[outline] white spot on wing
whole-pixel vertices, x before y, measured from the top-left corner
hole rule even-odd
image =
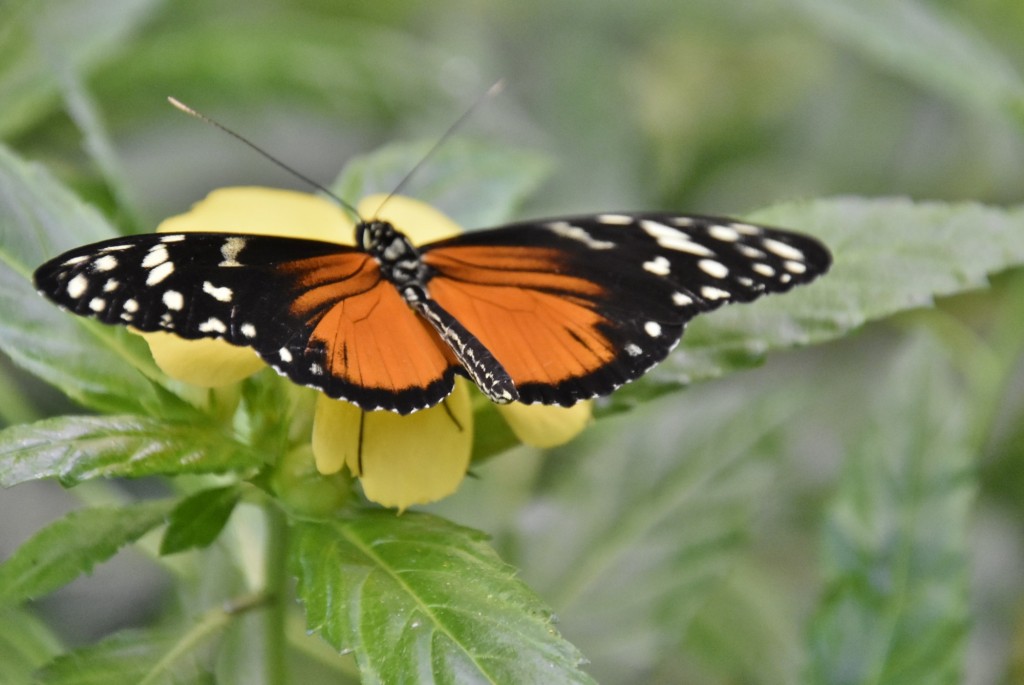
[[[282,347],[278,352],[278,355],[283,362],[287,363],[291,363],[293,360],[293,356],[287,348]]]
[[[659,255],[653,259],[644,263],[643,266],[644,270],[659,276],[667,276],[670,272],[670,263],[668,259],[663,256]]]
[[[776,273],[774,268],[767,264],[763,263],[756,263],[751,267],[754,271],[763,276],[769,277],[773,277]]]
[[[581,227],[573,225],[565,221],[557,221],[546,224],[546,227],[553,232],[562,237],[578,241],[584,244],[591,249],[610,249],[616,246],[613,242],[600,240],[593,238],[586,230]]]
[[[211,317],[198,325],[198,330],[203,333],[216,333],[221,334],[225,333],[227,329],[225,325],[221,320],[214,317]]]
[[[71,266],[82,263],[88,259],[88,256],[80,255],[81,256],[74,257],[67,260],[62,263],[62,266]]]
[[[108,293],[117,290],[121,283],[117,279],[110,278],[105,283],[103,287],[103,291]]]
[[[726,277],[729,273],[728,268],[720,262],[710,259],[703,259],[698,262],[698,267],[708,275],[714,278],[721,279]]]
[[[184,298],[181,292],[173,290],[166,290],[162,296],[162,301],[167,308],[171,310],[180,311],[184,305]]]
[[[709,249],[697,243],[692,242],[688,236],[680,230],[652,220],[641,220],[640,224],[644,231],[656,240],[661,247],[677,251],[686,252],[694,255],[712,257],[716,254]]]
[[[138,311],[139,305],[137,301],[133,299],[126,299],[122,306],[125,312],[134,313]]]
[[[310,373],[314,375],[318,376],[323,374],[323,367],[319,364],[314,362],[310,366]]]
[[[737,248],[741,254],[750,259],[763,259],[767,256],[766,253],[756,248],[749,245],[739,245]]]
[[[168,261],[169,255],[166,246],[159,244],[151,248],[142,262],[141,266],[147,269],[151,269]]]
[[[118,262],[117,258],[110,254],[106,254],[93,261],[93,268],[95,271],[104,272],[110,271],[114,269],[118,266]]]
[[[204,281],[203,286],[203,292],[209,295],[220,302],[230,302],[233,297],[233,292],[231,288],[224,286],[214,286],[210,281]]]
[[[179,234],[173,234],[171,235],[166,235],[161,238],[161,243],[171,243],[180,242],[184,240],[186,236]]]
[[[103,311],[106,307],[106,301],[101,298],[97,297],[90,300],[89,304],[89,308],[94,312],[99,313]]]
[[[807,268],[803,262],[791,260],[786,260],[783,265],[786,270],[794,274],[802,274],[806,272]]]
[[[169,276],[174,270],[173,262],[165,261],[152,269],[148,274],[146,280],[146,285],[152,286],[161,282]]]
[[[701,295],[708,300],[715,300],[726,299],[730,297],[730,292],[711,286],[705,286],[701,288]]]
[[[731,227],[742,234],[750,236],[758,235],[762,233],[762,229],[758,226],[742,222],[732,222]]]
[[[257,333],[256,329],[254,325],[250,323],[243,323],[240,328],[241,333],[247,338],[251,339],[255,338]]]
[[[246,245],[246,240],[241,237],[231,237],[226,239],[221,248],[221,254],[223,259],[218,265],[224,267],[236,267],[242,264],[236,260],[239,254]]]
[[[686,306],[692,304],[693,300],[690,296],[680,292],[674,292],[672,295],[672,299],[673,303],[677,306]]]
[[[799,249],[780,241],[769,238],[765,238],[762,243],[766,249],[784,259],[795,260],[804,260],[805,256]]]
[[[628,343],[624,348],[626,352],[629,356],[636,357],[642,355],[642,350],[639,346],[634,343]]]
[[[653,321],[649,321],[644,324],[644,329],[647,334],[652,337],[657,337],[661,335],[662,330],[661,325]]]
[[[81,297],[86,291],[88,287],[88,279],[82,274],[78,274],[67,283],[66,290],[69,296],[76,299]]]
[[[724,242],[735,242],[739,240],[741,236],[739,232],[733,228],[721,225],[712,225],[708,228],[708,232],[711,237]]]
[[[634,218],[628,215],[622,214],[616,214],[611,213],[607,214],[602,214],[597,216],[596,219],[599,223],[610,225],[629,225],[634,222]]]

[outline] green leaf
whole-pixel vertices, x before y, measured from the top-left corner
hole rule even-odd
[[[214,684],[213,669],[213,654],[226,628],[234,624],[239,617],[253,610],[267,607],[268,597],[261,595],[244,595],[213,609],[207,610],[184,630],[165,627],[154,629],[123,631],[95,644],[58,657],[38,672],[37,679],[50,685],[106,685],[110,683],[129,683],[140,685]]]
[[[684,636],[679,655],[673,655],[664,660],[670,665],[675,661],[697,661],[716,677],[693,678],[692,682],[744,683],[751,685],[772,685],[786,683],[800,683],[804,668],[804,637],[799,608],[779,578],[778,568],[754,567],[741,561],[723,579],[694,617]],[[672,681],[669,674],[664,680]]]
[[[401,192],[436,207],[467,229],[488,227],[511,220],[525,198],[533,192],[548,174],[549,165],[546,158],[538,154],[491,143],[461,138],[452,138],[447,140],[415,173]],[[373,193],[388,194],[395,191],[402,179],[420,163],[437,140],[387,145],[368,155],[354,158],[348,162],[333,187],[340,196],[351,202]]]
[[[1024,81],[1008,59],[998,53],[962,19],[945,15],[939,7],[916,0],[787,0],[832,40],[846,45],[888,70],[900,74],[924,87],[947,96],[970,108],[983,108],[1002,113],[1012,113],[1024,124]]]
[[[190,632],[183,635],[167,629],[122,631],[97,643],[58,657],[38,672],[36,681],[52,685],[109,685],[113,683],[131,683],[135,685],[178,685],[185,683],[192,685],[213,685],[215,681],[210,671],[211,652],[220,633],[215,630]]]
[[[830,505],[824,532],[825,585],[822,602],[810,634],[814,683],[960,683],[968,625],[969,529],[975,491],[970,400],[954,378],[937,343],[920,337],[903,349],[869,402],[864,427],[847,456],[836,500]]]
[[[44,261],[76,245],[112,237],[113,231],[103,218],[58,183],[43,167],[23,162],[0,145],[0,265],[0,348],[21,366],[65,392],[71,398],[87,406],[104,411],[131,411],[156,406],[165,399],[138,369],[157,373],[143,341],[119,328],[98,325],[61,312],[33,291],[31,272]]]
[[[59,641],[46,626],[45,623],[24,609],[8,607],[0,611],[0,682],[13,684],[29,682],[31,673],[44,663],[55,656],[61,649]]]
[[[65,61],[55,59],[52,69],[58,78],[68,114],[72,117],[83,138],[83,146],[103,175],[107,187],[116,200],[116,206],[124,224],[145,225],[149,223],[138,219],[137,203],[132,195],[132,189],[110,136],[105,126],[100,109],[79,73]]]
[[[835,253],[835,266],[823,279],[780,298],[769,298],[761,308],[764,319],[757,327],[773,331],[771,342],[817,342],[835,338],[870,321],[915,308],[932,305],[935,299],[989,286],[988,277],[1024,263],[1024,207],[999,208],[970,203],[915,202],[901,198],[838,198],[776,205],[749,217],[754,221],[785,226],[820,237]],[[801,326],[795,330],[773,310],[786,310]],[[716,331],[730,330],[717,321]]]
[[[160,548],[160,555],[169,555],[192,548],[202,548],[212,543],[220,533],[241,497],[241,488],[236,484],[224,487],[207,489],[194,494],[180,502],[172,512]]]
[[[482,534],[428,515],[407,513],[399,517],[389,512],[366,512],[356,519],[319,523],[303,523],[296,526],[292,565],[299,579],[299,596],[306,607],[308,629],[318,632],[337,650],[354,650],[364,683],[471,682],[504,683],[591,683],[590,677],[578,669],[581,655],[555,632],[550,614],[536,597],[484,542]]]
[[[58,105],[58,87],[52,68],[52,62],[58,54],[60,60],[75,67],[79,72],[86,72],[124,44],[125,38],[141,24],[153,8],[160,4],[158,0],[66,0],[58,2],[11,2],[0,5],[0,98],[4,105],[0,112],[0,138],[7,137],[37,122],[45,113]]]
[[[9,428],[0,432],[0,486],[10,486],[21,482],[46,478],[57,478],[66,486],[96,478],[212,473],[256,468],[262,464],[261,457],[251,449],[235,441],[221,429],[195,422],[175,422],[154,418],[125,415],[121,416],[64,416]]]
[[[90,572],[94,565],[111,557],[123,546],[138,539],[150,530],[163,523],[173,504],[169,499],[117,507],[100,507],[74,511],[43,529],[18,548],[0,567],[0,602],[7,605],[15,604],[47,594],[73,580],[81,574]]]
[[[806,395],[797,385],[764,388],[747,387],[742,394],[727,385],[711,385],[624,416],[606,417],[578,440],[545,459],[536,496],[519,514],[508,548],[516,553],[509,561],[524,569],[524,579],[555,607],[562,631],[593,660],[593,673],[603,682],[643,682],[653,664],[677,648],[692,619],[729,572],[743,546],[758,505],[770,492],[769,458],[778,452],[772,436],[804,406]]]
[[[613,397],[614,407],[634,403],[688,383],[758,363],[769,350],[824,342],[841,336],[868,323],[903,311],[932,305],[934,299],[988,286],[988,276],[1024,263],[1024,208],[1000,209],[974,204],[917,203],[904,199],[836,198],[783,204],[752,214],[750,220],[785,227],[817,236],[833,251],[835,262],[831,271],[819,280],[782,295],[770,296],[749,305],[729,306],[694,320],[683,337],[682,348],[648,375],[648,380],[628,386]]]

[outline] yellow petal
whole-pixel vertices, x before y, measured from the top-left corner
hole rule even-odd
[[[211,388],[235,383],[260,370],[265,364],[252,349],[232,345],[221,340],[208,339],[186,340],[165,332],[140,333],[148,343],[155,362],[167,376],[196,386]]]
[[[363,411],[353,404],[340,400],[333,400],[324,395],[320,394],[317,399],[314,415],[312,437],[312,448],[317,469],[321,474],[328,475],[339,472],[351,458],[352,453],[358,455],[360,423]]]
[[[578,435],[590,421],[592,410],[592,401],[582,401],[571,407],[549,406],[534,404],[513,403],[496,406],[520,442],[539,448],[547,448],[564,444]]]
[[[295,191],[258,187],[232,187],[215,190],[185,213],[165,220],[157,228],[157,232],[195,232],[199,231],[260,234],[331,241],[350,245],[354,243],[354,224],[337,204],[319,196]]]
[[[374,218],[390,222],[400,231],[406,234],[414,244],[418,245],[455,236],[463,232],[459,225],[438,210],[425,203],[403,196],[393,196],[385,202],[387,195],[378,194],[365,197],[358,203],[357,208],[361,216],[367,219]]]
[[[446,399],[447,406],[441,405],[406,416],[385,411],[365,412],[347,402],[331,400],[322,396],[318,399],[313,431],[313,450],[318,470],[325,474],[336,472],[344,464],[359,477],[366,497],[382,505],[403,510],[410,506],[435,501],[453,493],[464,478],[469,464],[472,441],[472,416],[468,389],[464,382],[457,381],[454,392]],[[360,442],[360,423],[362,419],[362,438]]]
[[[293,191],[255,187],[236,187],[215,190],[185,213],[165,220],[157,228],[157,232],[238,232],[296,237],[352,243],[354,238],[352,222],[336,204],[317,196]],[[154,360],[164,373],[173,378],[199,387],[217,387],[238,382],[260,369],[264,364],[252,350],[213,339],[185,340],[168,333],[142,333],[150,347]]]

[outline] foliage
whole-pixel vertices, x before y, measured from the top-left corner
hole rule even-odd
[[[947,683],[982,680],[1012,682],[1024,672],[1023,550],[1024,398],[1020,392],[1024,307],[1024,150],[1023,11],[1012,0],[993,0],[983,15],[965,1],[779,0],[758,4],[651,0],[625,9],[613,3],[435,3],[429,13],[398,3],[267,3],[65,0],[0,5],[0,350],[0,484],[14,489],[0,494],[0,679],[4,682],[443,682]],[[836,255],[833,272],[809,288],[699,318],[669,361],[599,405],[595,424],[576,442],[545,454],[521,448],[485,402],[476,404],[473,476],[452,499],[403,516],[371,507],[340,482],[294,466],[308,451],[308,394],[265,372],[224,393],[202,393],[164,378],[137,336],[70,317],[34,295],[31,269],[60,250],[151,225],[218,186],[293,182],[243,148],[160,104],[169,93],[219,117],[311,176],[329,178],[345,199],[394,189],[463,106],[492,82],[492,70],[510,85],[418,170],[404,189],[471,228],[538,214],[648,207],[735,214],[820,236]],[[84,575],[117,573],[107,562],[127,545],[142,553],[171,585],[158,612],[105,635],[71,634],[39,599]],[[29,533],[7,528],[40,515],[5,507],[5,498],[55,480],[82,503]]]

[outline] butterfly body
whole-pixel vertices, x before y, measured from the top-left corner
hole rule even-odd
[[[519,401],[566,405],[607,393],[647,372],[675,347],[689,318],[729,302],[744,302],[812,280],[827,270],[832,260],[826,248],[807,236],[722,218],[650,213],[610,213],[520,223],[466,234],[417,247],[392,224],[374,219],[357,225],[355,246],[292,238],[224,233],[167,233],[118,238],[74,249],[42,265],[35,274],[36,287],[49,299],[77,314],[146,331],[169,331],[187,339],[218,338],[251,348],[287,378],[368,409],[385,409],[404,414],[437,404],[451,391],[456,373],[470,377],[493,402]]]
[[[394,284],[404,296],[414,298],[420,295],[425,289],[430,273],[419,252],[409,239],[389,222],[376,220],[368,222],[360,222],[356,228],[356,243],[377,261],[382,277]],[[406,295],[408,289],[412,290]]]

